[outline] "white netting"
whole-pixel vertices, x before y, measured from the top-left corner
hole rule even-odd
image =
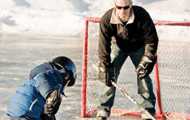
[[[160,40],[158,52],[158,58],[160,74],[161,87],[162,99],[164,111],[181,112],[190,113],[189,109],[190,109],[189,103],[190,101],[190,74],[189,76],[190,70],[190,62],[189,64],[190,58],[190,42],[188,39],[189,34],[186,34],[190,32],[190,27],[174,27],[170,26],[168,27],[161,26],[163,27],[158,27],[158,31],[160,38]],[[173,36],[170,34],[168,34],[168,38],[166,35],[161,36],[163,35],[161,33],[165,32],[164,34],[166,34],[169,30],[173,31]]]
[[[185,27],[163,26],[157,26],[157,30],[159,37],[158,58],[160,77],[161,90],[161,94],[163,109],[166,112],[171,112],[186,113],[190,114],[190,104],[189,106],[190,98],[190,61],[190,43],[189,39],[190,27]],[[89,44],[88,49],[89,49],[88,62],[87,95],[87,109],[90,110],[96,107],[97,102],[98,104],[98,98],[101,94],[102,90],[102,86],[100,82],[96,80],[96,72],[93,66],[98,60],[97,52],[98,36],[98,23],[89,23],[89,36],[88,40]],[[129,57],[122,68],[120,75],[118,79],[118,83],[123,87],[127,88],[129,94],[140,102],[142,100],[137,93],[137,83],[135,70]],[[130,111],[138,111],[138,108],[132,103],[124,97],[117,90],[116,94],[114,106],[113,108],[117,108],[126,109]],[[154,81],[154,72],[152,72],[151,77]],[[155,82],[153,82],[154,86],[155,88]]]

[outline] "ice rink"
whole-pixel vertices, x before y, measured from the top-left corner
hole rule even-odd
[[[7,103],[10,98],[15,92],[16,87],[20,85],[22,82],[28,78],[29,72],[32,68],[41,63],[50,60],[55,56],[64,55],[72,58],[77,65],[78,75],[77,83],[74,88],[68,88],[68,94],[66,89],[66,94],[70,97],[66,98],[63,98],[63,103],[58,114],[58,120],[69,120],[75,119],[75,117],[78,117],[80,112],[80,92],[81,66],[82,46],[81,39],[78,39],[78,37],[65,37],[61,36],[33,35],[22,35],[24,36],[16,35],[7,35],[1,34],[0,37],[0,49],[1,47],[0,56],[0,112],[0,120],[5,120],[4,116],[6,109]]]
[[[6,107],[8,102],[10,98],[15,92],[16,87],[20,85],[24,80],[28,79],[28,75],[30,70],[37,65],[43,62],[47,61],[56,56],[63,55],[67,56],[73,59],[77,66],[78,79],[76,84],[74,87],[66,89],[67,98],[64,98],[59,111],[57,115],[57,120],[77,120],[80,118],[81,86],[81,77],[82,55],[82,37],[78,36],[77,37],[61,36],[35,35],[30,35],[0,34],[0,87],[0,120],[6,120],[5,115]],[[190,62],[190,42],[188,41],[179,42],[169,41],[161,41],[159,47],[160,65],[161,69],[160,74],[162,88],[162,98],[165,111],[184,112],[190,112],[187,108],[189,107],[190,95],[190,81],[189,77],[190,67],[189,60]],[[136,92],[134,86],[136,86],[135,77],[130,77],[131,75],[134,76],[133,66],[127,61],[122,70],[121,75],[118,79],[123,80],[118,83],[123,84],[127,84],[129,88],[133,88],[131,93]],[[117,107],[121,107],[121,106],[125,108],[125,104],[130,104],[119,92],[117,95],[115,105]],[[94,83],[93,79],[89,78],[89,84],[92,88],[94,87],[93,83]],[[117,120],[123,118],[111,118]],[[172,55],[167,53],[175,53]],[[174,57],[177,55],[179,57]]]

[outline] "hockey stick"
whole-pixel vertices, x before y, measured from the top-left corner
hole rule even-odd
[[[133,103],[138,106],[141,110],[145,112],[145,114],[151,118],[152,120],[156,120],[145,108],[132,97],[130,96],[126,90],[120,87],[114,82],[112,80],[112,85],[116,88],[126,97]]]

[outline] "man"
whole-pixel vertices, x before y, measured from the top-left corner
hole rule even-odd
[[[24,84],[19,87],[16,91],[16,94],[13,96],[7,109],[7,115],[9,116],[10,120],[56,120],[55,115],[57,112],[61,103],[61,94],[64,95],[64,88],[68,86],[73,86],[75,82],[76,78],[76,67],[72,60],[64,56],[60,56],[55,58],[50,62],[44,63],[36,67],[31,71],[29,80],[24,81]]]
[[[102,120],[106,119],[110,116],[110,112],[114,102],[116,88],[112,86],[111,81],[117,82],[117,79],[119,75],[121,67],[128,56],[130,57],[136,69],[137,74],[138,88],[138,92],[144,100],[143,105],[148,112],[153,115],[155,114],[155,96],[153,92],[152,80],[150,79],[149,75],[152,70],[154,65],[156,61],[156,54],[158,43],[158,38],[156,30],[153,22],[146,10],[141,7],[137,6],[133,6],[131,0],[115,0],[115,7],[109,10],[105,13],[101,19],[100,25],[99,40],[99,47],[98,52],[100,61],[98,65],[99,75],[99,79],[105,83],[107,90],[100,98],[100,104],[98,107],[97,118]],[[141,115],[143,119],[148,120],[150,119],[142,113]]]

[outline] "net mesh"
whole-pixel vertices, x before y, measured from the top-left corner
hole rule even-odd
[[[160,73],[161,94],[163,106],[164,111],[175,112],[185,113],[189,113],[190,111],[189,112],[190,107],[188,106],[190,101],[190,78],[189,74],[190,70],[190,62],[189,64],[190,56],[190,41],[188,41],[188,34],[186,33],[190,32],[190,27],[179,27],[165,26],[159,27],[158,25],[157,29],[160,37],[160,41],[159,45],[158,54],[159,69]],[[168,32],[166,31],[172,31],[174,35],[170,35],[170,32],[168,36],[164,35]]]
[[[188,27],[161,26],[157,26],[157,30],[159,38],[158,55],[159,74],[161,87],[161,99],[164,113],[165,112],[185,113],[190,114],[190,74],[189,76],[190,70],[190,42],[188,39],[188,33],[190,33],[190,28]],[[98,61],[98,56],[97,52],[98,46],[98,27],[99,27],[97,23],[89,23],[89,33],[88,43],[89,41],[88,50],[89,51],[88,58],[88,62],[87,95],[87,111],[93,110],[96,108],[99,102],[98,100],[103,91],[104,91],[102,83],[97,80],[97,74],[95,68],[95,66]],[[118,79],[118,84],[126,89],[127,89],[128,93],[138,101],[141,103],[142,99],[137,93],[137,83],[135,69],[129,57],[121,69],[120,75]],[[138,112],[139,108],[128,100],[127,98],[123,97],[121,93],[117,90],[113,109],[124,109],[130,111]],[[150,75],[153,80],[154,87],[155,87],[154,76],[154,71]]]

